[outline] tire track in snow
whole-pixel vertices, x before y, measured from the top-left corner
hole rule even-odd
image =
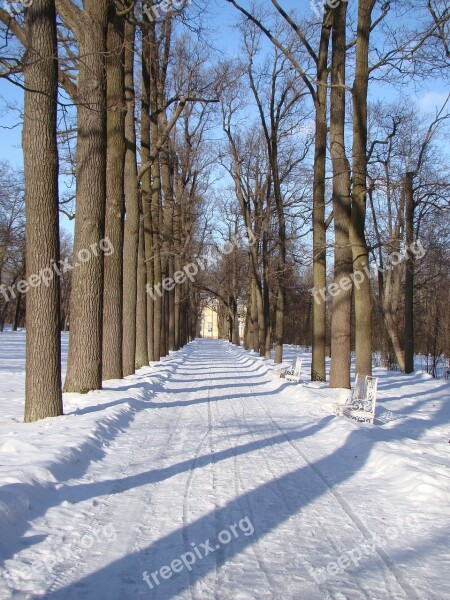
[[[336,500],[353,524],[359,530],[363,537],[367,542],[372,543],[372,537],[370,532],[346,500],[329,482],[326,477],[314,463],[308,457],[302,449],[298,448],[287,432],[285,432],[273,418],[268,405],[254,389],[251,383],[249,385],[255,398],[259,401],[268,417],[272,423],[283,436],[289,444],[315,474],[325,485],[328,490]],[[421,600],[417,595],[415,591],[404,578],[399,570],[384,550],[378,546],[374,544],[375,550],[387,569],[392,575],[401,589],[409,600]],[[384,582],[389,586],[389,581]]]
[[[209,366],[207,379],[209,383],[206,406],[207,410],[207,428],[196,449],[185,488],[183,499],[183,527],[182,534],[186,552],[192,552],[192,546],[190,541],[188,532],[189,526],[189,502],[194,479],[197,469],[197,465],[201,450],[205,446],[207,441],[209,441],[209,451],[212,456],[214,452],[212,438],[212,431],[211,398],[212,382],[211,378],[212,370]],[[189,570],[190,593],[192,600],[205,600],[202,596],[197,594],[196,587],[197,578],[193,572]],[[218,562],[221,550],[216,548],[214,555],[214,577],[215,581],[214,598],[217,599],[219,574]],[[214,513],[216,516],[219,506],[216,491],[216,478],[214,468],[215,461],[212,459],[212,487],[214,498]],[[220,531],[219,524],[215,515],[215,532],[216,538]],[[198,539],[192,543],[198,542]]]
[[[127,553],[137,557],[138,566],[135,570],[143,573],[148,566],[145,548],[148,543],[149,535],[144,534],[147,530],[145,524],[152,522],[151,518],[146,517],[153,508],[152,499],[155,493],[155,484],[150,484],[149,489],[141,499],[141,503],[143,510],[138,514],[142,515],[139,523],[135,523],[134,531],[136,535],[133,538],[133,545],[128,549]],[[177,407],[177,418],[166,442],[162,447],[160,452],[156,458],[158,464],[168,457],[168,454],[172,447],[172,443],[179,430],[179,425],[183,415],[182,407]]]
[[[82,563],[84,557],[95,548],[93,547],[88,548],[81,544],[89,535],[97,539],[99,538],[94,534],[100,531],[102,525],[108,524],[114,521],[107,519],[107,511],[111,512],[111,506],[115,497],[116,499],[121,487],[116,484],[112,489],[98,507],[99,507],[84,529],[82,534],[75,544],[74,548],[71,552],[71,560],[76,556],[77,562],[68,568],[64,568],[64,563],[58,565],[51,583],[46,592],[51,593],[56,592],[68,586],[80,575],[79,570],[78,562]],[[125,468],[120,474],[120,479],[128,476],[133,465],[136,459],[137,451],[142,449],[150,437],[148,433],[135,449],[130,460],[127,464]]]
[[[208,375],[207,379],[209,383],[208,389],[206,406],[207,410],[207,429],[197,446],[185,489],[183,504],[183,538],[186,551],[192,551],[192,547],[188,536],[189,518],[189,501],[195,476],[197,473],[197,464],[202,448],[208,443],[208,448],[211,459],[212,492],[214,499],[214,536],[217,541],[220,532],[227,529],[227,525],[223,520],[218,517],[222,507],[219,501],[218,492],[217,462],[215,456],[216,449],[213,440],[213,419],[211,405],[211,391],[216,388],[212,367],[208,368]],[[220,565],[226,563],[226,547],[222,545],[217,545],[214,549],[214,600],[224,599],[223,592],[227,585],[222,585],[223,575]],[[197,592],[196,584],[200,581],[193,572],[189,572],[190,588],[190,592],[192,600],[205,600],[203,591]],[[239,496],[240,492],[237,486],[235,495]],[[263,569],[260,563],[261,571]],[[235,483],[237,485],[236,476]]]
[[[258,564],[259,568],[263,574],[270,588],[273,599],[279,597],[275,592],[276,582],[270,573],[270,570],[266,562],[263,557],[263,553],[260,547],[259,540],[257,540],[251,545],[251,549]],[[240,468],[238,456],[233,448],[233,457],[235,480],[235,486],[236,500],[241,508],[243,505],[241,498],[248,491],[243,479],[242,473]],[[242,514],[248,514],[252,523],[255,523],[254,513],[250,502],[247,496],[245,496],[246,510],[241,510]],[[230,405],[237,419],[237,414],[230,401]],[[241,426],[241,433],[243,430]]]
[[[200,452],[207,438],[210,434],[209,427],[202,437],[196,449],[191,465],[184,491],[183,500],[183,508],[182,521],[183,523],[182,536],[186,552],[191,552],[192,548],[188,533],[189,523],[189,498],[191,493],[191,489]],[[196,596],[195,591],[195,577],[192,571],[188,571],[190,585],[189,587],[191,598],[195,600]]]
[[[218,415],[218,422],[222,424],[227,425],[221,418],[221,410],[225,411],[225,406],[230,406],[232,411],[234,412],[234,419],[241,434],[246,433],[250,434],[255,441],[257,440],[257,446],[256,451],[261,460],[265,461],[266,465],[273,478],[277,483],[278,494],[282,495],[280,485],[277,481],[280,475],[279,471],[277,475],[276,469],[273,468],[274,460],[270,454],[270,447],[264,446],[264,440],[258,439],[254,426],[247,418],[249,413],[246,409],[245,401],[241,398],[241,403],[237,408],[232,404],[235,402],[234,398],[221,404],[219,402],[211,403],[211,394],[213,389],[214,380],[210,382],[207,395],[207,401],[205,404],[201,404],[201,409],[195,413],[193,418],[191,413],[188,412],[189,407],[176,404],[173,408],[173,413],[169,413],[174,422],[170,422],[168,418],[162,418],[163,414],[167,414],[164,408],[159,409],[157,412],[152,410],[143,412],[152,416],[146,421],[150,430],[150,432],[140,438],[139,447],[137,448],[132,444],[130,443],[126,450],[125,458],[128,455],[129,460],[124,470],[123,475],[121,473],[120,477],[129,477],[130,474],[139,476],[142,470],[138,464],[141,453],[151,455],[144,452],[147,442],[154,433],[153,429],[155,424],[153,419],[155,418],[162,419],[162,425],[171,426],[161,428],[161,439],[165,433],[170,434],[163,438],[165,441],[160,450],[159,454],[150,456],[152,460],[156,465],[156,469],[158,469],[158,463],[168,456],[171,457],[172,442],[175,440],[178,433],[178,427],[181,420],[185,415],[187,416],[186,425],[183,424],[185,432],[191,435],[197,435],[197,429],[192,425],[199,424],[195,420],[198,414],[201,419],[200,423],[203,428],[205,422],[203,409],[204,405],[207,409],[207,427],[206,432],[200,431],[201,438],[200,443],[195,446],[196,441],[195,437],[192,443],[187,443],[185,438],[181,437],[182,446],[180,448],[190,453],[189,456],[193,455],[192,463],[188,467],[189,471],[186,483],[184,483],[184,480],[179,482],[179,487],[175,489],[175,491],[179,490],[180,494],[179,504],[183,506],[177,505],[177,511],[179,506],[181,513],[182,511],[183,525],[182,532],[180,532],[180,540],[182,535],[186,536],[183,539],[187,546],[187,550],[191,550],[189,542],[188,532],[190,511],[193,506],[191,499],[191,494],[195,488],[194,484],[195,478],[195,473],[199,471],[207,472],[210,467],[206,465],[199,467],[199,458],[203,448],[209,445],[209,451],[213,457],[211,462],[212,464],[211,470],[212,476],[212,487],[213,489],[216,513],[220,510],[221,506],[218,502],[218,486],[221,482],[220,474],[224,471],[219,464],[218,459],[214,459],[214,453],[217,453],[215,439],[214,435],[215,429],[213,421],[213,413]],[[248,378],[243,381],[243,387],[245,390],[250,389],[253,396],[254,397],[249,399],[253,407],[259,405],[261,410],[269,419],[272,425],[271,430],[280,432],[286,440],[289,445],[286,449],[292,448],[298,461],[298,456],[300,456],[303,462],[311,469],[314,474],[316,481],[321,481],[321,487],[326,486],[327,491],[330,491],[332,496],[341,506],[348,518],[349,522],[361,532],[363,536],[367,538],[361,530],[360,528],[352,517],[352,515],[356,516],[349,505],[348,507],[349,511],[345,510],[344,506],[339,501],[338,495],[340,495],[338,491],[333,489],[332,488],[326,478],[317,467],[305,454],[301,449],[296,446],[293,439],[290,438],[288,432],[284,431],[272,416],[270,409],[263,398],[256,393],[253,385],[249,382]],[[248,481],[246,487],[245,474],[243,470],[245,471],[247,457],[238,454],[234,447],[230,445],[238,442],[237,435],[231,434],[227,441],[228,444],[227,449],[229,448],[232,452],[234,477],[234,488],[236,505],[243,514],[248,514],[254,524],[254,520],[251,511],[252,508],[248,496],[249,489],[248,488]],[[92,533],[99,530],[104,523],[114,521],[114,517],[119,517],[123,514],[125,515],[125,511],[128,510],[128,505],[124,511],[123,500],[119,492],[123,491],[120,486],[120,481],[115,489],[114,487],[109,494],[97,507],[96,513],[91,519],[86,527],[83,531],[83,535],[85,538]],[[53,591],[53,589],[61,593],[61,598],[64,598],[64,592],[62,588],[70,587],[70,593],[68,597],[77,599],[78,600],[84,597],[84,593],[89,592],[89,598],[93,598],[91,589],[86,590],[82,588],[76,588],[74,582],[81,578],[82,574],[82,567],[83,559],[79,567],[77,563],[60,577],[61,579],[57,586],[48,591]],[[132,538],[124,536],[124,541],[126,541],[124,556],[129,554],[130,548],[135,554],[133,568],[133,572],[135,569],[135,564],[142,564],[146,563],[147,559],[145,555],[145,549],[143,553],[143,548],[148,542],[148,535],[146,540],[145,533],[147,531],[151,531],[150,527],[145,530],[145,523],[150,523],[151,519],[142,520],[142,517],[140,522],[144,521],[144,527],[141,533],[136,535],[137,528],[133,528],[133,532],[134,537]],[[263,553],[261,548],[259,545],[259,540],[251,541],[253,542],[247,545],[248,549],[253,555],[257,564],[261,567],[261,577],[265,576],[268,584],[267,592],[271,593],[271,598],[287,598],[287,595],[280,593],[277,597],[275,591],[277,587],[277,582],[275,582],[270,571],[264,561],[264,557],[260,555]],[[150,503],[152,499],[152,494],[157,491],[161,496],[159,486],[157,489],[157,484],[146,484],[146,486],[139,491],[131,494],[130,495],[133,502],[132,506],[132,510],[140,511],[141,516],[149,514],[152,509]],[[101,588],[100,589],[101,598],[111,597],[120,598],[136,597],[131,593],[133,589],[129,585],[130,581],[124,581],[124,585],[126,584],[130,587],[123,588],[122,584],[118,590],[116,584],[119,580],[119,572],[110,582],[106,582],[105,589]],[[215,568],[215,579],[214,598],[217,600],[224,600],[224,598],[232,598],[231,592],[227,596],[226,583],[227,583],[224,579],[227,572],[226,568],[222,570],[220,566],[218,566],[218,562],[221,557],[218,553],[214,557],[210,557],[211,559],[215,558],[216,563]],[[232,371],[233,367],[239,374],[239,367],[247,376],[249,372],[254,376],[255,380],[260,376],[249,368],[252,364],[245,365],[239,364],[237,360],[233,360],[230,353],[230,361],[225,360],[219,365],[224,367],[224,371]],[[190,577],[190,584],[189,588],[183,588],[186,595],[190,594],[192,598],[199,598],[199,600],[211,600],[212,596],[210,595],[202,595],[201,590],[200,592]],[[355,598],[354,595],[345,596],[342,594],[331,593],[331,595],[328,590],[319,589],[324,595],[327,594],[326,598],[335,598],[341,600],[344,598]],[[216,515],[214,515],[214,523],[216,534],[222,528],[223,528]],[[167,392],[167,396],[172,396],[176,401],[179,394],[178,390],[174,389]],[[136,591],[136,595],[141,595],[145,597],[144,590],[148,596],[150,590],[141,587],[140,589]],[[123,433],[125,441],[131,441],[130,438],[132,434],[131,428]],[[187,395],[188,399],[193,399],[195,401],[197,391],[193,385],[192,390],[192,394]],[[217,355],[209,358],[210,363],[208,364],[213,365],[215,361],[218,366],[219,363]],[[195,353],[192,357],[188,352],[186,358],[188,362],[195,361]],[[136,429],[136,433],[142,433],[144,429],[142,422]],[[100,549],[105,554],[106,552],[106,557],[111,556],[111,554],[108,555],[109,549],[104,547],[103,545]],[[94,547],[89,549],[91,553],[94,551],[99,549],[100,544],[97,542]],[[198,577],[198,572],[195,581],[196,582],[202,581],[202,576]],[[82,558],[85,558],[88,553],[88,550],[83,550],[83,554]],[[418,598],[414,593],[407,596],[410,598]],[[289,598],[304,598],[305,596],[299,596],[289,596]],[[236,359],[238,356],[242,356],[237,350],[234,355]],[[400,597],[393,592],[392,592],[391,598]],[[222,482],[222,488],[227,482],[225,477]],[[200,369],[202,377],[204,374],[206,369]],[[239,414],[239,406],[242,410],[242,419]],[[248,589],[244,587],[241,591],[251,591],[251,588]],[[60,583],[64,579],[67,583],[61,586]],[[109,515],[113,516],[112,520],[106,520]],[[246,562],[245,566],[248,570],[250,564]],[[170,464],[170,466],[176,466],[173,460]],[[94,563],[94,562],[88,563],[90,569]],[[230,559],[230,569],[234,565]],[[54,575],[55,578],[61,574],[59,572]],[[102,556],[101,559],[104,565],[104,560],[105,556]],[[230,485],[231,483],[231,478],[233,472],[230,472]],[[83,479],[75,481],[77,484],[80,480],[83,484]],[[404,591],[406,590],[400,584],[400,588]],[[218,382],[216,387],[219,388],[221,384]],[[230,382],[233,383],[232,377],[229,377]],[[190,402],[186,402],[183,398],[183,403],[188,404]],[[187,582],[187,573],[184,581]],[[386,584],[388,585],[391,583],[386,580]],[[226,347],[227,344],[224,344],[224,352]],[[197,384],[197,388],[201,386],[201,384]],[[272,435],[272,431],[270,431],[268,435]],[[368,529],[366,534],[370,536]],[[373,600],[374,596],[368,596]],[[395,573],[391,572],[394,577],[395,579]],[[189,370],[188,372],[187,378],[189,378]],[[365,527],[363,523],[361,523],[362,527]],[[253,404],[253,398],[256,399]],[[288,507],[285,501],[285,507]],[[362,589],[360,594],[364,593]],[[294,455],[293,451],[290,456]],[[204,509],[203,503],[201,508]],[[212,523],[212,519],[208,522]],[[100,559],[96,558],[96,562]],[[266,592],[265,588],[262,592]],[[233,416],[228,413],[228,416]],[[228,474],[225,471],[225,476]],[[159,501],[160,497],[156,499]],[[197,542],[201,540],[194,540]],[[213,570],[212,575],[214,575],[214,571]],[[71,578],[70,582],[67,580]],[[261,595],[260,597],[267,597]],[[342,500],[346,501],[343,497]],[[173,453],[173,454],[175,458],[175,453]],[[285,455],[289,457],[289,454]],[[249,481],[253,481],[251,478]],[[184,495],[182,494],[184,489]],[[138,558],[135,558],[137,554]],[[131,583],[135,583],[133,580]],[[178,517],[180,516],[178,512]],[[110,591],[113,593],[108,593]],[[344,519],[345,515],[343,515]],[[206,515],[206,508],[205,513]]]
[[[268,459],[267,455],[270,449],[265,446],[264,441],[258,438],[253,432],[251,427],[248,423],[245,413],[245,406],[242,402],[242,416],[247,426],[248,431],[256,441],[258,446],[258,450],[261,454],[269,472],[272,476],[272,483],[274,483],[280,499],[285,508],[287,515],[292,512],[284,494],[284,490],[279,481],[279,473],[274,470],[270,463],[270,459],[273,459],[273,446],[270,447],[271,456]],[[316,509],[314,509],[317,524],[316,530],[321,532],[321,537],[327,539],[329,546],[333,549],[336,556],[342,555],[342,549],[338,547],[334,537],[329,534],[326,527],[326,518]],[[365,590],[362,584],[365,581],[356,575],[351,576],[347,574],[357,589],[353,591],[359,594],[360,599],[364,597],[368,600],[373,600],[369,591]],[[320,586],[326,590],[326,598],[342,598],[341,593],[336,594],[331,581],[325,580]],[[310,574],[314,569],[314,565],[307,560],[304,556],[303,561],[307,565],[310,582],[314,584],[314,579]],[[305,495],[306,502],[310,503],[311,499]],[[298,531],[298,537],[300,538],[303,532]],[[259,399],[255,394],[254,399]],[[273,431],[279,431],[274,428]]]
[[[208,396],[207,411],[208,409],[208,427],[210,432],[209,441],[209,452],[212,457],[212,482],[215,510],[214,516],[215,524],[215,533],[217,539],[219,532],[219,523],[217,515],[220,508],[218,500],[217,485],[216,462],[214,457],[215,451],[215,447],[213,443],[213,435],[212,437],[213,426],[212,411],[211,407],[210,390]],[[215,555],[215,579],[214,600],[220,600],[219,591],[221,588],[221,572],[218,564],[220,555]]]
[[[272,481],[275,485],[277,494],[285,508],[287,516],[291,514],[292,509],[286,500],[284,491],[279,481],[279,473],[274,470],[270,463],[270,458],[273,458],[273,446],[267,447],[262,439],[256,436],[251,425],[248,422],[245,411],[245,403],[241,400],[242,418],[246,426],[246,433],[250,434],[255,441],[259,453],[266,465],[268,471],[272,477]],[[341,550],[337,546],[333,538],[328,535],[325,528],[319,523],[323,516],[315,509],[314,509],[318,522],[318,530],[322,531],[331,546],[335,551],[337,555],[341,554]],[[236,468],[238,471],[241,484],[241,491],[236,489],[237,499],[245,488],[238,464],[238,459],[236,453],[234,453],[234,458],[237,464]],[[263,569],[273,591],[276,587],[276,583],[270,575],[270,570],[266,567]],[[326,592],[326,598],[334,598],[333,590],[329,588],[325,581],[323,586]],[[358,585],[358,591],[362,597],[372,600],[366,592],[361,585]],[[236,418],[236,423],[241,423],[238,413],[230,401],[230,406],[234,413]],[[252,518],[252,522],[255,522],[250,502],[248,498],[245,499],[248,506],[248,510]],[[309,569],[307,569],[309,574],[314,566],[305,559],[303,559]],[[272,454],[268,460],[267,456],[270,447]],[[260,564],[264,563],[263,559],[258,558]],[[273,598],[278,598],[277,594],[273,593]],[[239,373],[238,368],[234,365],[235,371]],[[310,575],[310,582],[313,583],[313,579]],[[299,538],[303,532],[298,532]],[[242,377],[239,378],[247,385]],[[278,597],[284,598],[283,593]],[[254,390],[250,383],[253,394]],[[253,398],[257,399],[255,393]],[[241,425],[241,432],[244,431]],[[235,356],[238,356],[236,352]]]
[[[72,547],[70,561],[73,562],[76,556],[76,562],[71,566],[65,568],[65,562],[61,562],[56,565],[54,573],[50,578],[50,585],[46,585],[46,591],[43,597],[51,593],[56,593],[67,588],[83,575],[80,571],[80,565],[90,552],[92,556],[98,548],[99,543],[102,544],[101,551],[102,560],[104,561],[105,553],[104,543],[99,542],[100,538],[99,532],[107,525],[117,522],[117,517],[121,512],[119,507],[123,502],[121,495],[122,480],[133,475],[139,475],[139,471],[132,472],[143,451],[147,447],[147,443],[154,433],[154,422],[152,428],[148,428],[139,443],[130,445],[131,455],[124,468],[120,473],[118,480],[101,503],[97,504],[97,509],[84,528],[83,532]],[[177,419],[175,425],[170,431],[169,437],[161,449],[156,460],[160,462],[171,446],[172,440],[176,433],[183,414],[181,407],[176,407]],[[141,492],[133,500],[136,505],[148,508],[153,491],[153,485],[148,492]],[[95,540],[94,546],[89,547],[84,546],[83,541],[90,536]],[[132,541],[136,546],[136,540],[128,538],[130,545],[126,548],[130,550]],[[122,435],[130,435],[129,428]],[[155,415],[153,408],[148,414]],[[175,372],[179,365],[176,365]],[[140,513],[136,509],[136,514]]]
[[[258,452],[264,461],[268,472],[272,475],[272,481],[275,485],[276,491],[279,498],[284,506],[287,515],[291,514],[291,508],[287,501],[283,490],[278,480],[279,476],[279,473],[275,472],[266,456],[266,450],[263,441],[256,436],[249,425],[245,413],[245,409],[242,403],[242,417],[247,427],[247,433],[249,433],[255,441],[258,449]],[[253,513],[249,499],[247,499],[247,503],[249,510],[252,514],[253,523],[254,521]],[[241,487],[243,491],[245,488],[241,475],[240,474]],[[271,584],[274,590],[275,583],[272,579]],[[233,409],[238,420],[237,412]],[[265,571],[268,572],[268,568],[266,567]],[[238,460],[235,454],[235,460]],[[299,536],[300,538],[300,532],[298,532]],[[238,468],[240,473],[239,466]]]
[[[252,523],[256,522],[255,521],[251,505],[247,497],[245,497],[245,508],[241,498],[247,490],[240,470],[238,457],[234,448],[232,447],[234,476],[235,499],[240,509],[241,514],[249,516]],[[273,577],[271,576],[270,571],[262,555],[258,540],[249,546],[252,552],[260,570],[263,574],[270,589],[273,599],[278,597],[275,593],[276,583]],[[236,423],[239,423],[239,429],[243,434],[243,430],[231,399],[228,404],[234,413],[236,418]],[[216,402],[216,411],[219,417],[220,422],[223,423],[218,406]]]

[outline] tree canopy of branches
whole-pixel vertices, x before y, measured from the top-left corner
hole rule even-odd
[[[443,98],[433,115],[420,110],[408,97],[413,89],[449,77],[449,8],[436,0],[364,0],[324,4],[322,13],[290,11],[277,0],[262,6],[236,0],[221,0],[235,15],[236,56],[223,56],[209,39],[202,17],[203,2],[182,7],[150,0],[35,0],[19,14],[0,8],[0,33],[4,39],[0,59],[0,76],[23,91],[24,178],[4,162],[0,166],[0,331],[8,321],[27,328],[27,379],[25,420],[62,415],[60,328],[69,329],[69,352],[64,391],[84,393],[101,388],[104,380],[121,378],[183,346],[199,334],[203,307],[213,304],[220,316],[220,334],[280,364],[285,342],[312,346],[311,380],[326,381],[326,355],[331,353],[330,387],[350,388],[351,351],[355,350],[356,372],[370,376],[374,350],[406,372],[414,370],[414,354],[420,352],[437,357],[449,352],[449,332],[436,307],[446,307],[450,278],[447,247],[450,174],[443,136],[448,129],[450,100]],[[60,215],[74,222],[74,246],[59,226]]]

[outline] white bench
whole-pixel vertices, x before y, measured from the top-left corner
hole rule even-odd
[[[294,382],[298,382],[300,381],[302,362],[302,357],[298,357],[293,359],[291,366],[286,368],[280,368],[280,367],[276,369],[276,376],[280,378],[284,378],[288,381]]]
[[[373,423],[375,418],[377,383],[377,378],[369,376],[364,377],[356,374],[355,386],[352,390],[351,396],[346,403],[334,403],[333,406],[334,413],[338,416],[345,416],[358,422]]]

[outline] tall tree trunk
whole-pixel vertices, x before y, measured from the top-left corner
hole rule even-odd
[[[261,357],[267,358],[266,354],[267,350],[271,350],[266,348],[266,338],[268,323],[265,316],[263,293],[260,280],[255,280],[256,302],[258,318],[257,319],[259,332],[258,337],[259,349],[259,353]]]
[[[162,148],[160,153],[161,159],[161,177],[164,200],[163,219],[163,248],[164,276],[172,279],[174,271],[173,254],[173,220],[174,216],[173,209],[174,204],[173,175],[171,162],[170,139],[168,138]],[[175,340],[173,307],[174,305],[174,289],[165,292],[164,299],[165,314],[163,331],[166,333],[166,354],[170,350],[174,350]],[[167,121],[164,114],[162,120],[163,120],[162,127],[167,127]]]
[[[149,98],[151,116],[150,125],[150,154],[154,158],[151,169],[151,204],[152,238],[153,269],[154,287],[158,290],[155,296],[153,304],[153,355],[152,360],[159,361],[163,351],[161,339],[161,335],[163,324],[163,299],[164,291],[162,287],[161,237],[161,179],[158,147],[159,137],[158,115],[159,111],[159,55],[155,29],[155,24],[151,23],[149,27]]]
[[[252,332],[252,336],[251,343],[253,351],[259,352],[259,331],[258,318],[257,299],[257,295],[256,282],[252,272],[251,279],[251,310]]]
[[[247,306],[245,318],[244,331],[243,346],[245,350],[249,350],[250,348],[250,313],[249,311],[250,307],[248,302]]]
[[[125,190],[126,212],[124,235],[123,278],[123,376],[131,375],[135,372],[137,293],[137,273],[140,222],[139,215],[139,192],[137,178],[137,158],[135,116],[134,61],[135,35],[135,25],[128,20],[125,25],[125,97],[127,109],[125,124],[126,153],[125,158]]]
[[[367,274],[369,266],[369,253],[365,236],[366,205],[367,191],[367,102],[369,67],[369,43],[371,24],[371,15],[376,0],[359,0],[358,7],[358,26],[356,46],[356,65],[352,96],[353,102],[353,131],[352,172],[353,180],[351,218],[349,231],[349,235],[352,248],[353,268],[354,273],[362,273],[354,287],[355,313],[355,324],[356,372],[362,375],[372,375],[372,313],[371,280]]]
[[[143,256],[143,264],[146,268],[146,280],[148,293],[146,302],[147,310],[146,322],[147,326],[147,348],[148,360],[154,361],[154,311],[156,291],[154,285],[154,261],[153,242],[154,236],[153,229],[151,199],[151,173],[148,169],[143,176],[141,183],[144,236],[145,260]],[[142,89],[141,112],[141,160],[145,165],[150,159],[150,64],[151,60],[150,53],[150,46],[147,27],[143,30],[142,51]]]
[[[186,310],[185,289],[185,285],[183,285],[182,301],[180,313],[180,342],[181,346],[185,346],[187,341],[186,316]]]
[[[180,211],[180,203],[182,200],[182,195],[180,182],[177,176],[177,192],[175,196],[174,211],[174,251],[175,255],[174,264],[174,268],[175,272],[179,272],[182,266],[181,261],[181,234]],[[177,285],[175,288],[174,307],[174,318],[175,340],[175,350],[178,350],[181,346],[181,286]]]
[[[345,149],[345,90],[343,86],[345,82],[346,39],[346,21],[347,3],[342,2],[333,10],[332,53],[332,78],[330,132],[330,143],[333,171],[333,203],[335,238],[334,267],[334,282],[338,287],[338,292],[333,298],[332,310],[330,387],[339,388],[350,388],[351,324],[351,315],[352,295],[351,286],[345,285],[341,287],[342,280],[350,276],[352,263],[352,254],[349,242],[349,228],[351,204],[350,191],[350,171]]]
[[[240,333],[239,326],[238,303],[238,279],[239,275],[238,268],[238,250],[235,244],[234,251],[232,257],[232,279],[233,301],[233,320],[232,343],[236,345],[236,346],[240,346]],[[235,234],[237,234],[237,221],[236,223]]]
[[[326,288],[326,237],[325,214],[325,184],[327,140],[327,103],[328,59],[330,32],[329,19],[329,12],[325,10],[322,27],[317,70],[317,79],[319,83],[317,87],[315,102],[315,141],[314,164],[313,201],[313,285],[316,291]],[[318,302],[314,301],[312,307],[312,348],[311,381],[326,381],[325,363],[326,345],[326,302]]]
[[[3,332],[4,330],[6,318],[10,302],[8,300],[4,305],[1,312],[0,313],[0,332]]]
[[[110,0],[108,14],[107,49],[106,67],[107,71],[107,170],[105,236],[112,243],[115,252],[105,257],[103,304],[103,360],[102,375],[104,380],[123,378],[122,359],[123,297],[123,254],[124,232],[124,172],[126,147],[125,140],[124,33],[124,20],[122,16],[117,16],[115,3]]]
[[[399,329],[397,315],[401,284],[401,275],[398,267],[388,269],[383,273],[379,273],[379,292],[381,309],[386,329],[398,364],[401,371],[405,371],[404,355],[399,334]],[[399,247],[399,228],[396,228],[394,235],[394,241],[389,247],[392,251],[396,251]],[[401,210],[403,211],[404,207],[401,199]]]
[[[83,58],[79,70],[77,106],[78,111],[76,172],[77,190],[74,247],[74,268],[72,272],[71,317],[67,373],[64,388],[66,392],[85,393],[102,387],[102,315],[104,254],[98,250],[104,234],[106,187],[106,102],[105,69],[107,14],[107,0],[84,0],[84,10],[82,14],[84,35],[79,39],[79,53]],[[80,256],[92,249],[88,262],[78,262]]]
[[[274,360],[275,364],[281,364],[283,357],[284,327],[285,311],[285,301],[286,291],[285,287],[286,255],[286,228],[283,201],[278,169],[278,142],[274,125],[274,115],[271,110],[272,128],[271,150],[270,155],[273,184],[277,215],[278,219],[278,250],[279,254],[277,272],[277,297],[275,311],[275,355]]]
[[[162,269],[160,247],[160,229],[159,225],[160,219],[160,173],[158,160],[155,160],[151,170],[152,174],[151,195],[151,214],[153,234],[152,236],[153,258],[153,267],[154,287],[158,289],[153,304],[153,356],[152,360],[159,361],[162,355],[161,334],[163,319],[163,310]],[[152,137],[156,135],[154,127],[152,127]]]
[[[270,296],[269,273],[269,248],[268,233],[270,213],[269,207],[267,207],[266,214],[262,231],[262,246],[261,250],[262,272],[263,303],[264,313],[264,320],[266,324],[265,333],[265,356],[268,360],[272,357],[270,355],[271,347],[271,327],[269,326],[270,322]]]
[[[33,5],[26,9],[25,23],[27,43],[27,49],[24,66],[25,98],[23,140],[25,177],[26,227],[26,264],[28,280],[59,261],[58,164],[57,141],[56,137],[58,66],[55,4],[53,0],[34,0]],[[49,417],[56,417],[63,413],[61,386],[60,339],[59,313],[60,307],[60,279],[55,275],[47,285],[30,285],[27,296],[26,373],[25,422],[30,422]]]
[[[405,243],[407,259],[405,266],[405,312],[404,335],[404,369],[407,374],[414,372],[414,260],[415,256],[411,250],[412,245],[414,241],[414,216],[415,206],[413,192],[413,184],[414,172],[407,172],[405,175],[404,189],[405,199]]]
[[[275,354],[274,363],[279,364],[283,361],[284,322],[285,316],[285,287],[283,282],[279,281],[278,284],[277,297],[275,309]]]
[[[146,291],[147,277],[147,269],[145,261],[145,245],[144,218],[142,215],[140,219],[138,255],[137,280],[137,295],[136,318],[136,346],[135,367],[138,369],[149,364],[148,343],[147,335],[148,331],[147,320],[148,313],[147,306],[151,299]]]
[[[22,294],[18,293],[15,306],[14,317],[12,327],[12,331],[16,332],[18,330],[18,326],[20,314],[21,307],[22,301],[21,303],[22,298]]]
[[[250,245],[250,253],[252,273],[254,283],[255,305],[257,317],[254,322],[257,323],[257,347],[256,351],[259,351],[260,356],[266,358],[266,350],[270,351],[270,347],[266,349],[266,338],[268,323],[266,318],[264,298],[264,288],[259,271],[257,243]],[[245,222],[248,230],[251,230],[251,217],[249,205],[241,197],[241,204],[245,217]]]

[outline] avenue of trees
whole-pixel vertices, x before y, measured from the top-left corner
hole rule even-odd
[[[190,3],[124,0],[35,0],[20,12],[0,8],[1,35],[0,76],[23,91],[23,174],[0,163],[0,330],[6,322],[27,330],[26,422],[63,414],[62,391],[84,393],[101,388],[103,380],[122,378],[182,347],[198,334],[202,309],[212,298],[218,303],[223,336],[280,363],[285,342],[312,346],[311,380],[326,381],[325,356],[331,355],[330,387],[350,388],[351,352],[355,352],[356,372],[370,376],[375,350],[387,362],[410,374],[415,354],[450,355],[450,334],[447,313],[450,286],[449,229],[450,168],[444,140],[450,123],[450,98],[438,93],[438,105],[427,112],[420,110],[411,92],[439,80],[444,91],[450,76],[450,6],[437,0],[356,0],[324,3],[322,11],[305,10],[301,16],[274,0],[263,5],[219,0],[235,11],[234,53],[215,50],[205,21],[206,1]],[[67,375],[61,383],[61,328],[70,330]],[[74,223],[73,246],[60,225],[61,214]],[[239,319],[245,319],[244,340],[240,340]]]

